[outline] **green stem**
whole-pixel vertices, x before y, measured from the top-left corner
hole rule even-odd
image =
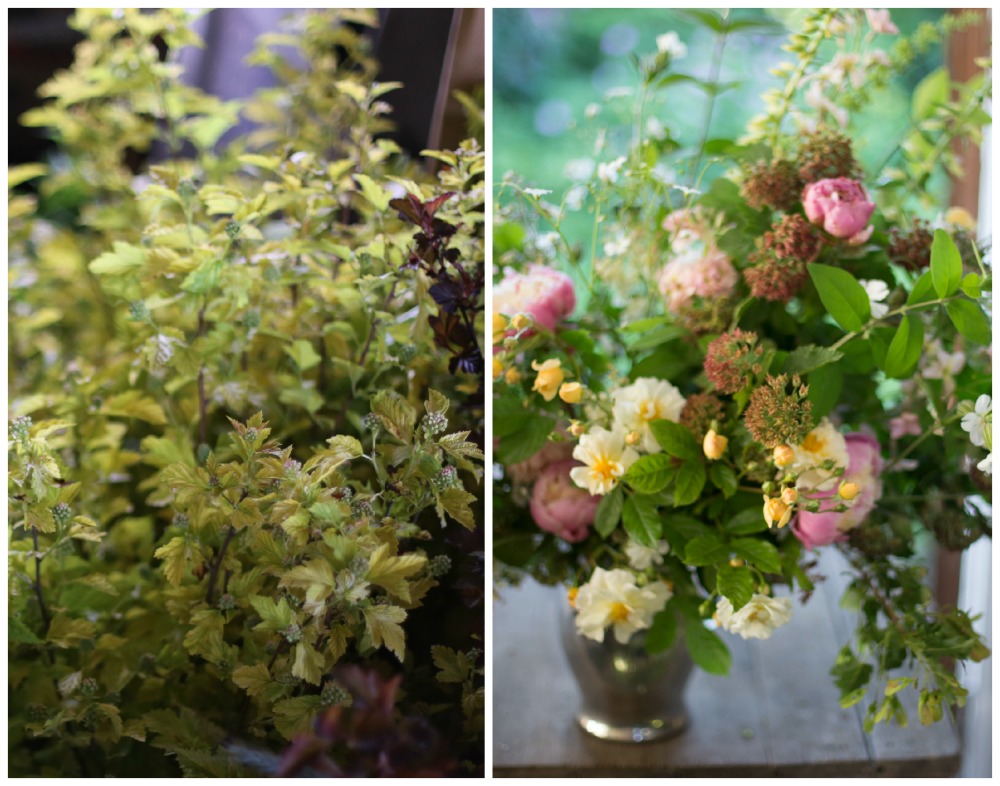
[[[901,453],[897,455],[894,459],[883,468],[882,472],[888,472],[901,461],[909,455],[938,429],[953,424],[961,419],[961,415],[955,415],[945,420],[939,424],[935,424],[926,430]]]
[[[959,298],[959,293],[946,297],[914,304],[907,304],[897,309],[888,312],[880,318],[871,318],[860,330],[847,333],[831,346],[831,350],[837,350],[855,338],[866,333],[877,324],[886,321],[895,316],[904,315],[908,312],[946,303]]]
[[[692,184],[699,181],[698,172],[703,158],[705,145],[708,140],[716,101],[718,93],[718,82],[720,74],[723,54],[728,38],[728,27],[717,33],[710,69],[709,84],[712,88],[708,95],[702,127],[697,147],[697,154],[692,171]]]
[[[44,639],[50,625],[51,618],[44,600],[41,579],[41,565],[42,559],[39,553],[38,533],[37,529],[32,528],[32,534],[35,565],[35,574],[34,589],[38,601],[43,623],[45,630],[42,637]]]

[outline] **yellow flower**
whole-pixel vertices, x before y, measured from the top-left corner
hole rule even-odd
[[[573,452],[572,457],[586,466],[574,467],[570,472],[570,476],[577,486],[587,489],[591,495],[603,495],[612,491],[629,468],[639,458],[638,454],[633,448],[626,446],[624,435],[620,429],[609,431],[601,427],[594,427],[589,434],[583,435]]]
[[[494,312],[492,316],[492,342],[494,345],[502,342],[507,328],[507,320],[501,314]]]
[[[561,368],[561,360],[551,358],[540,364],[536,361],[532,361],[532,368],[538,372],[532,390],[541,394],[546,401],[550,401],[554,399],[564,379],[564,374]]]
[[[846,501],[851,501],[856,498],[860,490],[858,484],[851,482],[845,482],[840,487],[838,491],[839,496]]]
[[[576,599],[579,589],[574,587],[568,589],[567,594],[567,598],[570,606],[574,608],[576,607]]]
[[[788,524],[792,515],[792,507],[784,503],[781,499],[775,498],[770,498],[765,496],[763,513],[766,522],[769,529],[773,527],[781,528]]]
[[[706,457],[711,460],[716,460],[720,458],[725,454],[728,444],[728,438],[717,433],[714,429],[710,429],[706,434],[703,441],[703,450]]]
[[[775,465],[780,468],[785,468],[789,466],[793,463],[795,457],[793,449],[787,445],[779,445],[774,448],[773,456]]]
[[[961,228],[971,231],[975,231],[977,224],[976,220],[969,211],[961,207],[951,207],[944,213],[944,220],[948,223]]]
[[[510,367],[505,374],[505,379],[508,384],[516,384],[521,381],[522,377],[521,373],[514,367]]]
[[[500,377],[503,373],[503,364],[498,358],[494,357],[492,361],[492,369],[493,377],[496,378]]]
[[[525,314],[516,314],[511,321],[511,327],[518,331],[524,330],[526,328],[530,325],[530,320]]]
[[[575,404],[580,402],[582,398],[583,388],[581,384],[577,382],[568,382],[561,385],[558,395],[565,402],[571,404]]]

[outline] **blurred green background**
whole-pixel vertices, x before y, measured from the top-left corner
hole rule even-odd
[[[672,9],[496,9],[493,13],[493,130],[492,143],[494,183],[510,171],[517,172],[527,185],[554,191],[549,200],[557,203],[571,180],[566,173],[567,162],[594,157],[594,144],[600,127],[628,121],[632,110],[631,96],[615,97],[616,88],[635,88],[638,75],[628,59],[631,52],[643,56],[656,52],[656,36],[675,30],[689,52],[670,69],[704,78],[708,76],[714,41],[713,33]],[[730,37],[725,48],[720,79],[742,83],[717,99],[710,138],[737,138],[748,120],[761,110],[760,94],[780,83],[768,70],[789,57],[781,48],[789,31],[779,29],[776,34],[742,33]],[[863,164],[869,167],[879,163],[890,153],[908,122],[911,92],[919,81],[942,63],[941,46],[935,46],[923,55],[864,111],[852,116],[851,133]],[[694,86],[676,85],[667,92],[668,99],[654,110],[653,116],[686,146],[696,143],[707,98]],[[768,18],[783,27],[796,28],[804,12],[797,9],[734,9],[733,18]],[[892,9],[892,18],[903,34],[911,33],[921,22],[939,19],[942,9]],[[608,150],[598,160],[606,161],[622,154],[612,140]],[[888,50],[894,42],[894,36],[879,36],[874,45]],[[588,105],[599,107],[599,114],[588,120],[585,115]]]

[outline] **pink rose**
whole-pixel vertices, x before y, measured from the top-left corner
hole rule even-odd
[[[806,511],[800,511],[792,525],[792,530],[801,542],[809,549],[845,540],[847,532],[861,524],[874,507],[881,494],[881,479],[882,462],[879,443],[870,435],[856,432],[845,435],[849,460],[842,483],[855,483],[859,490],[849,509],[844,512],[813,513]],[[813,495],[809,498],[820,500],[823,507],[832,507],[841,501],[834,490],[826,494]]]
[[[531,515],[539,527],[571,543],[580,542],[587,538],[600,498],[576,486],[570,478],[570,470],[582,464],[571,460],[548,465],[541,473],[533,488],[530,506]]]
[[[668,310],[675,314],[691,304],[694,297],[711,298],[726,297],[732,293],[738,282],[738,275],[728,256],[713,246],[708,246],[703,253],[686,254],[670,261],[664,268],[659,279],[659,289],[667,300]]]
[[[847,240],[848,244],[857,245],[866,241],[871,235],[873,228],[866,226],[875,208],[874,202],[869,201],[861,184],[848,178],[823,179],[806,186],[803,196],[804,208],[809,221],[814,224],[822,224],[824,229],[833,236]]]
[[[554,330],[557,324],[571,314],[577,304],[571,277],[542,265],[531,265],[525,273],[510,272],[493,289],[493,311],[511,317],[518,313],[530,314],[539,325],[549,330]]]

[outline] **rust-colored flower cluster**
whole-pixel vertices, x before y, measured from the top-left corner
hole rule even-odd
[[[764,349],[757,344],[758,336],[754,332],[736,329],[723,334],[708,345],[704,367],[707,376],[721,394],[732,394],[747,386],[757,374],[761,372],[760,359]]]
[[[745,414],[745,423],[752,437],[766,448],[773,448],[779,444],[800,444],[813,427],[812,404],[807,398],[808,388],[796,374],[789,382],[787,375],[769,376],[763,384],[752,392]]]
[[[816,259],[822,248],[822,237],[815,227],[799,214],[784,215],[771,230],[757,240],[757,249],[750,257],[751,265],[743,273],[753,296],[771,301],[787,302],[800,290],[808,278],[807,265]]]

